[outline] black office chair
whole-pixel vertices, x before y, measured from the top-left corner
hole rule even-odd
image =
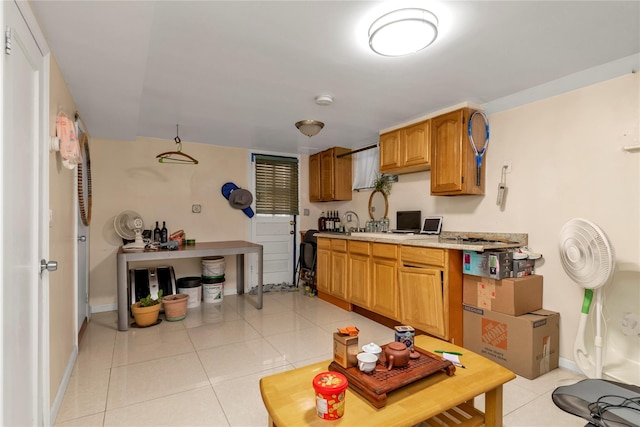
[[[316,281],[316,271],[317,249],[317,238],[313,235],[319,231],[317,230],[307,230],[299,247],[299,256],[297,264],[296,285],[298,287],[302,281],[308,294],[313,295],[317,294]]]

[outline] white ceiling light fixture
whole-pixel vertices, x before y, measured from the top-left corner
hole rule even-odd
[[[434,42],[438,34],[438,20],[435,14],[427,10],[415,8],[406,8],[393,11],[383,15],[373,22],[369,29],[369,46],[375,52],[384,56],[401,56],[420,51]]]
[[[321,131],[324,126],[324,123],[316,120],[303,120],[295,123],[296,128],[298,128],[302,134],[307,135],[305,136],[311,137],[317,134]]]

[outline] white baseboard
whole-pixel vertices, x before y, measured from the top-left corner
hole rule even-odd
[[[559,367],[579,374],[582,374],[582,372],[579,368],[577,364],[572,360],[567,359],[560,356],[559,361]]]
[[[59,387],[58,388],[54,399],[50,409],[50,415],[51,425],[54,425],[64,397],[66,391],[69,383],[70,377],[72,373],[78,354],[78,349],[76,345],[73,350],[71,354],[64,374]]]
[[[91,313],[95,313],[112,311],[116,311],[117,309],[117,304],[105,304],[107,305],[91,306],[90,305],[90,309]]]

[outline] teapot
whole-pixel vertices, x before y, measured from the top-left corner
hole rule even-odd
[[[391,342],[385,347],[384,352],[387,363],[388,370],[390,370],[394,367],[401,367],[407,365],[410,359],[410,350],[404,343],[398,342]]]

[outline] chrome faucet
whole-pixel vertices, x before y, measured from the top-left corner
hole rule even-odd
[[[353,211],[346,211],[343,215],[343,223],[350,223],[352,218],[351,215],[355,216],[356,226],[357,227],[349,227],[349,229],[344,231],[352,232],[353,231],[357,231],[360,229],[359,218],[357,214]]]

